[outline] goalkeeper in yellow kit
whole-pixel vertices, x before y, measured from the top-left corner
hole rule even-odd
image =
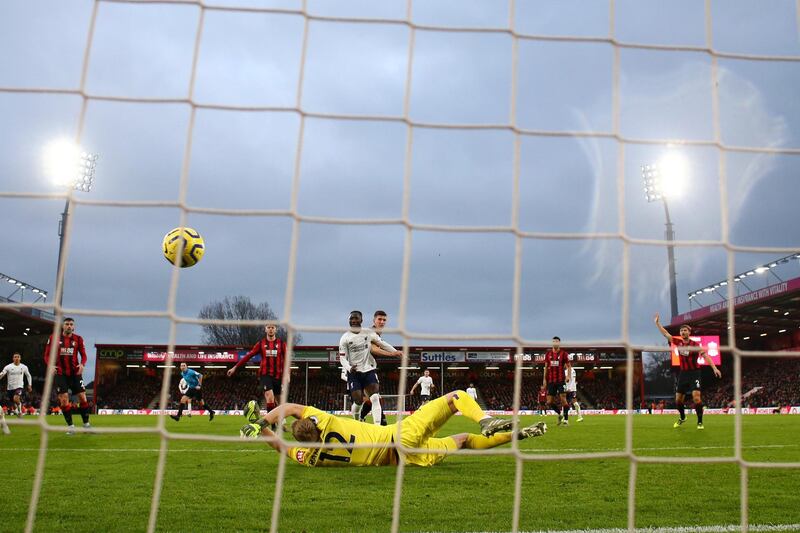
[[[399,461],[420,466],[431,466],[441,462],[448,453],[459,448],[486,449],[509,443],[512,439],[512,420],[487,416],[474,399],[465,392],[458,390],[429,402],[411,415],[403,418],[400,429],[400,441],[404,447],[415,449],[408,453],[398,453],[394,444],[398,432],[397,423],[384,426],[363,423],[348,417],[338,417],[309,406],[287,403],[277,407],[255,423],[245,425],[240,432],[245,437],[256,438],[260,435],[274,437],[269,426],[290,415],[296,419],[291,426],[292,434],[300,445],[287,448],[276,440],[268,442],[276,451],[281,452],[283,448],[291,459],[305,466],[371,466],[396,465]],[[481,425],[481,434],[463,433],[441,438],[434,436],[449,418],[459,412]],[[544,435],[547,429],[546,423],[540,422],[518,430],[518,439]],[[340,443],[343,447],[330,448],[306,447],[301,443]]]

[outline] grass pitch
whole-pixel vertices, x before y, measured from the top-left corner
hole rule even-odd
[[[160,438],[145,434],[96,435],[51,433],[35,531],[145,531],[150,510]],[[279,455],[260,442],[223,443],[170,440],[157,529],[172,532],[223,531],[260,531],[269,530]],[[457,456],[431,468],[407,467],[403,486],[401,531],[507,531],[511,530],[516,464],[511,456]],[[526,531],[627,527],[628,459],[576,459],[567,461],[525,461],[523,468],[520,529]],[[385,531],[390,530],[396,467],[308,468],[287,462],[279,531]],[[740,521],[740,470],[737,464],[639,464],[636,487],[636,526],[710,526],[736,524]],[[635,416],[634,445],[637,456],[730,457],[734,452],[734,416],[706,416],[706,430],[696,431],[693,415],[680,429],[672,429],[673,416]],[[0,532],[24,530],[40,441],[38,427],[12,426],[12,435],[0,436],[0,456],[5,474],[5,503],[0,520]],[[520,442],[524,451],[545,454],[622,450],[624,446],[625,416],[592,416],[567,428],[556,427],[554,416],[548,416],[548,435]],[[800,524],[800,469],[749,469],[750,524]],[[743,453],[746,460],[769,462],[800,462],[800,416],[744,416],[743,421]],[[222,415],[209,423],[206,417],[194,417],[177,423],[167,419],[168,428],[178,433],[236,435],[244,419]],[[94,426],[154,426],[157,418],[142,416],[93,416]],[[463,417],[453,417],[440,434],[477,431],[477,425]],[[537,422],[540,417],[522,417],[521,424]],[[50,424],[63,424],[61,418],[49,417]]]

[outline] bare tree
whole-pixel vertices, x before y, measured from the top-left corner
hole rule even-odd
[[[203,307],[200,311],[198,317],[202,319],[248,320],[277,320],[277,315],[266,301],[255,305],[248,297],[241,296],[226,297],[220,301],[213,301]],[[228,345],[248,347],[253,345],[264,337],[264,326],[247,326],[235,324],[223,325],[207,324],[202,326],[205,343],[213,345]],[[286,342],[287,332],[284,327],[278,327],[277,336]],[[296,334],[294,338],[294,345],[299,344],[302,335]]]

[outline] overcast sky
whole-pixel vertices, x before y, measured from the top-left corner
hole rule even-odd
[[[634,237],[663,238],[664,209],[643,199],[640,165],[660,159],[667,145],[625,144],[621,170],[617,141],[599,137],[521,137],[519,195],[514,199],[514,136],[509,130],[413,129],[409,218],[416,224],[507,226],[518,201],[520,230],[547,232],[625,232]],[[407,327],[416,333],[510,333],[515,249],[513,235],[414,231],[410,256]],[[722,239],[722,213],[727,207],[731,243],[800,248],[800,156],[726,153],[727,205],[723,205],[718,150],[710,147],[686,147],[690,188],[669,205],[679,240]],[[63,304],[72,309],[165,310],[172,271],[160,253],[161,237],[180,222],[175,208],[119,208],[76,205]],[[290,209],[300,119],[296,113],[200,110],[194,123],[187,203],[201,208]],[[307,119],[303,136],[297,206],[301,215],[347,218],[384,219],[402,217],[407,127],[397,122]],[[622,327],[623,241],[526,239],[522,244],[521,336],[534,340],[619,339]],[[292,323],[345,328],[349,310],[385,308],[393,325],[398,325],[405,228],[391,225],[350,226],[303,223],[300,227]],[[99,3],[85,90],[89,96],[187,99],[199,10],[196,5]],[[304,22],[302,15],[206,11],[194,90],[195,103],[295,108]],[[301,108],[307,112],[398,116],[403,114],[410,32],[406,25],[310,22]],[[79,197],[95,200],[177,200],[191,109],[188,104],[122,103],[89,99],[82,145],[101,155],[94,190]],[[418,31],[415,36],[409,114],[413,121],[449,124],[511,124],[512,41],[508,34]],[[522,40],[519,44],[515,123],[520,129],[612,132],[614,47],[607,43]],[[188,220],[206,238],[207,252],[200,265],[180,272],[177,312],[192,317],[209,301],[240,293],[284,313],[292,221],[284,217],[240,217],[192,214]],[[711,59],[707,53],[620,49],[619,126],[622,138],[714,141]],[[77,89],[93,1],[6,0],[0,3],[0,88]],[[723,144],[800,149],[800,63],[718,59],[719,131]],[[55,191],[41,167],[41,149],[51,138],[76,135],[82,100],[76,95],[0,92],[0,193]],[[58,250],[57,223],[64,201],[0,197],[0,271],[52,291]],[[713,47],[722,52],[800,56],[800,38],[794,1],[712,1]],[[703,2],[618,0],[614,37],[627,43],[705,46]],[[523,33],[607,38],[610,14],[607,1],[518,1],[514,28]],[[660,342],[650,318],[655,311],[670,314],[665,248],[630,246],[630,330],[633,342]],[[413,3],[414,22],[427,25],[505,27],[509,19],[507,1],[428,0]],[[167,343],[168,320],[78,317],[76,330],[94,343]],[[687,247],[676,250],[680,310],[688,310],[687,292],[725,278],[726,251],[719,247]],[[407,2],[328,1],[308,1],[311,14],[404,19]],[[300,2],[224,0],[216,5],[299,8]],[[783,254],[736,254],[737,270],[748,269]],[[335,345],[340,334],[303,334],[307,343]],[[178,343],[199,342],[200,327],[181,326]],[[793,262],[783,275],[797,278],[800,267]],[[617,191],[620,170],[625,190]]]

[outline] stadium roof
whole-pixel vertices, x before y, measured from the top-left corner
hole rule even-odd
[[[0,338],[4,338],[37,335],[48,335],[52,332],[54,320],[54,315],[48,312],[33,308],[10,309],[6,308],[0,308]],[[0,298],[0,302],[6,300]]]
[[[800,278],[794,278],[736,296],[734,307],[734,319],[738,336],[775,336],[785,333],[791,334],[800,327]],[[681,324],[688,323],[693,327],[693,333],[701,335],[719,335],[727,338],[729,300],[720,302],[684,313],[673,318],[668,328],[676,331]]]

